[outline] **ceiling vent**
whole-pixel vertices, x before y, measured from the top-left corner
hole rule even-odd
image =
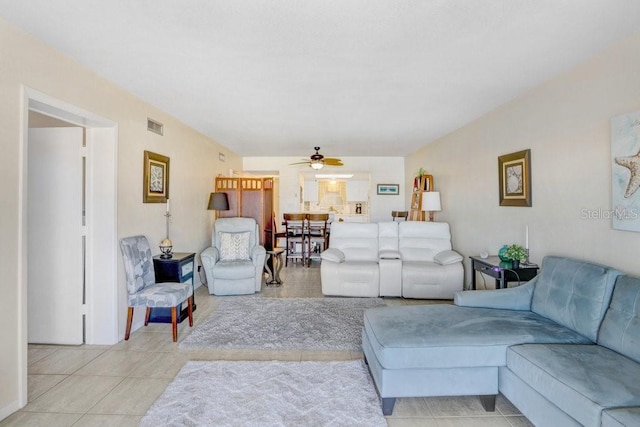
[[[148,131],[155,133],[162,136],[163,134],[163,124],[161,123],[148,118],[147,121],[147,127]]]

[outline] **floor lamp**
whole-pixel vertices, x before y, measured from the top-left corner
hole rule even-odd
[[[214,220],[217,219],[217,211],[225,210],[229,210],[228,194],[221,192],[214,192],[209,194],[210,195],[207,209],[216,211],[215,213]]]

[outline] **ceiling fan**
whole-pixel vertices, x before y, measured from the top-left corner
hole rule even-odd
[[[325,165],[330,166],[343,166],[341,159],[324,157],[323,155],[319,153],[320,147],[314,147],[316,153],[311,155],[309,160],[305,160],[301,162],[294,163],[291,165],[303,164],[307,164],[314,169],[319,170]]]

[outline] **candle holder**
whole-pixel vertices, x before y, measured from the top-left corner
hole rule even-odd
[[[172,215],[168,209],[169,205],[168,198],[167,201],[167,211],[164,216],[166,217],[166,238],[162,240],[159,246],[161,253],[160,257],[164,259],[168,259],[172,258],[172,243],[169,237],[169,227]]]

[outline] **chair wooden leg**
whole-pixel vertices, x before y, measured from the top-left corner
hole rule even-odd
[[[134,307],[128,307],[127,321],[126,326],[125,336],[125,340],[128,340],[130,336],[130,333],[132,322],[134,310]]]
[[[174,305],[174,307],[171,307],[172,331],[173,335],[173,342],[177,342],[178,333],[177,324],[177,309]]]
[[[150,319],[151,309],[152,308],[148,307],[146,309],[145,317],[145,321],[144,325],[147,326],[149,322]]]
[[[193,325],[193,317],[192,313],[193,309],[192,310],[193,305],[193,301],[194,297],[193,296],[188,298],[188,310],[189,326],[192,327]]]

